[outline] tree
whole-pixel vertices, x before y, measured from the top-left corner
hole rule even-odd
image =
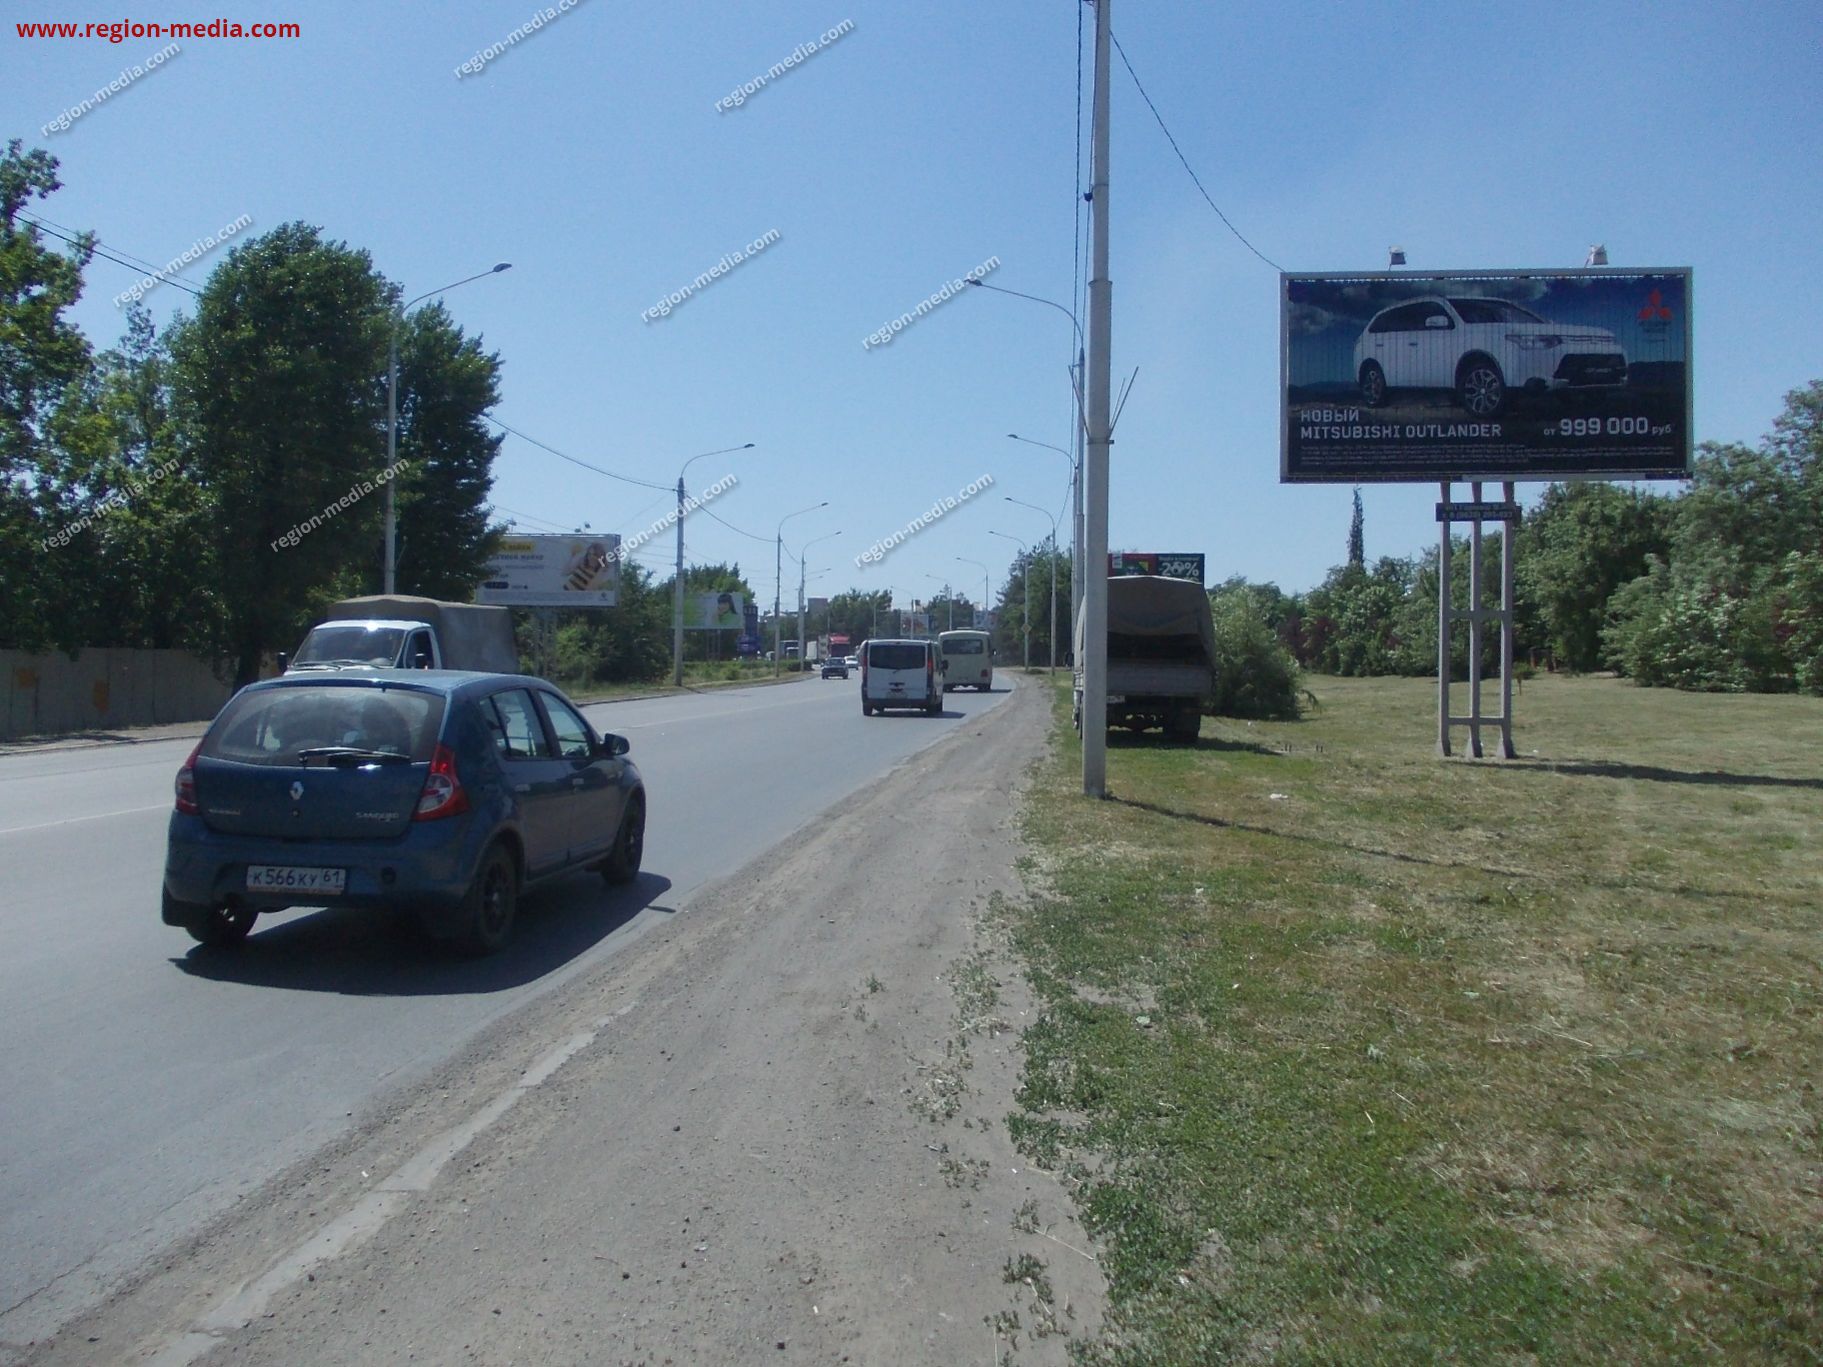
[[[1519,533],[1516,575],[1518,592],[1536,612],[1543,643],[1555,661],[1576,672],[1598,669],[1603,661],[1601,636],[1610,597],[1623,585],[1645,573],[1649,556],[1667,554],[1673,520],[1671,501],[1657,495],[1598,482],[1550,485]]]
[[[400,592],[466,602],[483,576],[501,532],[489,526],[487,502],[492,483],[491,465],[505,437],[488,429],[483,415],[499,401],[499,355],[482,351],[479,340],[465,337],[440,301],[414,311],[402,326],[399,347],[398,457],[410,465],[396,483],[397,531],[396,580]],[[374,588],[383,583],[383,545],[375,555]]]
[[[1365,567],[1364,532],[1364,513],[1360,487],[1356,486],[1353,491],[1353,506],[1347,546],[1347,564],[1358,567]]]
[[[56,159],[38,148],[28,153],[15,138],[0,157],[0,645],[33,650],[53,642],[71,648],[80,643],[68,639],[67,618],[52,607],[52,585],[65,576],[80,575],[79,556],[51,558],[39,542],[80,509],[57,502],[54,482],[46,479],[55,461],[46,429],[55,414],[91,376],[93,361],[86,339],[63,315],[81,296],[84,269],[92,253],[92,237],[82,233],[67,255],[48,250],[37,227],[19,220],[34,200],[48,199],[59,187]]]
[[[298,631],[343,567],[368,561],[380,524],[382,502],[373,481],[383,463],[383,388],[391,294],[364,252],[324,240],[316,228],[294,222],[235,248],[207,280],[194,318],[179,322],[171,337],[175,404],[186,465],[207,490],[211,554],[203,564],[222,607],[211,645],[233,665],[237,684],[256,678],[263,654]]]

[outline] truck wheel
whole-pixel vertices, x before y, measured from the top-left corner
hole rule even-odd
[[[179,902],[171,898],[168,891],[163,893],[163,914],[166,924],[179,924],[199,943],[211,947],[226,948],[240,945],[251,931],[257,917],[257,911],[243,905],[225,903],[214,906]]]
[[[488,850],[462,903],[462,949],[477,956],[492,954],[503,947],[511,937],[516,908],[517,880],[514,862],[510,853],[497,843]]]
[[[1184,742],[1195,742],[1200,734],[1201,716],[1199,712],[1186,709],[1173,714],[1167,726],[1167,732],[1171,739]]]
[[[630,795],[610,856],[600,869],[604,878],[610,884],[623,885],[632,882],[638,875],[643,855],[643,839],[645,824],[645,800],[642,792]]]

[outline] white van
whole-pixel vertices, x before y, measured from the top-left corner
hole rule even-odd
[[[936,642],[926,639],[880,639],[864,642],[861,653],[861,689],[863,715],[870,715],[890,708],[917,708],[934,715],[942,711],[942,665]]]
[[[975,630],[952,630],[938,634],[940,663],[943,667],[943,691],[965,686],[988,692],[992,686],[993,654],[989,632]]]

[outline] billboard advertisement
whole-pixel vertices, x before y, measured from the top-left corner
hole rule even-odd
[[[683,625],[686,630],[744,630],[747,619],[745,594],[736,592],[686,594],[683,604]]]
[[[1691,275],[1687,269],[1588,268],[1558,271],[1396,272],[1281,276],[1281,482],[1338,482],[1687,477],[1691,455]]]
[[[526,607],[603,608],[617,605],[619,535],[511,535],[502,540],[475,595],[476,603]]]
[[[1109,574],[1113,576],[1134,575],[1148,575],[1187,579],[1201,584],[1205,582],[1206,568],[1205,555],[1200,553],[1109,552]]]

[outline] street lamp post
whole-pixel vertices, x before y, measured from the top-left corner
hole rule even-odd
[[[1050,613],[1049,618],[1050,670],[1054,672],[1057,664],[1056,655],[1057,607],[1056,582],[1056,564],[1057,532],[1056,517],[1042,507],[1005,495],[1005,501],[1039,512],[1051,521],[1051,550],[1049,555],[1051,575]]]
[[[683,528],[686,509],[686,476],[690,465],[706,456],[724,454],[734,451],[751,449],[755,444],[750,442],[740,446],[701,453],[688,459],[680,471],[676,489],[677,504],[676,515],[676,540],[674,586],[673,657],[673,685],[681,687],[683,681],[683,649],[684,547]]]
[[[1023,575],[1024,581],[1024,605],[1022,613],[1024,667],[1030,669],[1030,584],[1029,579],[1030,561],[1027,544],[1017,537],[1004,533],[990,530],[989,534],[995,535],[1013,541],[1020,546],[1024,565]]]
[[[1082,562],[1082,504],[1079,460],[1076,454],[1051,444],[1009,433],[1008,438],[1024,443],[1042,447],[1062,455],[1070,465],[1070,490],[1072,533],[1072,562],[1070,619],[1073,624],[1080,607],[1084,586],[1084,574]],[[1080,445],[1081,428],[1079,423],[1077,436]]]
[[[949,581],[933,574],[927,573],[925,577],[943,585],[943,592],[947,603],[948,613],[946,630],[954,630],[954,597],[951,585]]]
[[[779,521],[775,537],[775,608],[774,612],[775,646],[774,654],[775,678],[782,671],[782,531],[784,524],[793,518],[827,506],[829,501],[825,500],[787,515]],[[800,664],[802,660],[803,647],[800,639]]]
[[[807,660],[808,655],[807,644],[806,607],[805,592],[807,563],[805,558],[810,547],[821,542],[842,535],[839,530],[806,542],[798,557],[800,568],[800,579],[798,591],[799,658],[801,663]]]
[[[961,563],[967,563],[982,569],[984,578],[984,592],[980,609],[982,626],[986,625],[990,599],[989,576],[989,569],[986,564],[968,558],[957,556],[956,559]]]
[[[385,488],[383,592],[392,596],[396,586],[396,526],[395,479],[391,473],[396,463],[396,398],[398,359],[398,336],[406,314],[416,304],[473,281],[511,269],[511,263],[501,262],[490,269],[421,295],[409,301],[394,312],[389,335],[387,443],[387,480]]]

